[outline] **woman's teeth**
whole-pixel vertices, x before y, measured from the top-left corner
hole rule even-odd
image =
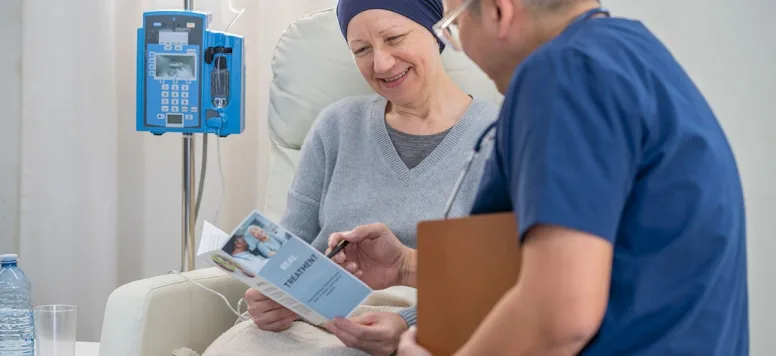
[[[408,73],[409,69],[408,69],[404,71],[404,72],[397,76],[392,78],[384,79],[385,81],[391,83],[389,82],[394,82],[400,79],[406,75]]]

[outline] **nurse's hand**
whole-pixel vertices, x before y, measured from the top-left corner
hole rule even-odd
[[[341,240],[346,240],[350,243],[339,253],[333,257],[334,261],[356,276],[373,289],[380,290],[393,286],[402,285],[415,287],[415,251],[403,245],[385,224],[372,224],[358,227],[348,232],[332,234],[329,239],[329,247],[326,251],[327,255]]]
[[[401,335],[397,356],[432,356],[432,354],[425,349],[418,345],[416,341],[416,327],[412,327]]]
[[[409,328],[406,322],[399,314],[383,312],[384,313],[369,313],[350,319],[336,318],[327,324],[326,328],[340,339],[347,347],[359,349],[373,356],[388,356],[393,354],[397,349],[400,337]]]
[[[245,293],[245,299],[248,304],[248,311],[255,324],[262,330],[278,332],[287,329],[295,321],[299,319],[297,314],[267,297],[258,291],[251,288]]]

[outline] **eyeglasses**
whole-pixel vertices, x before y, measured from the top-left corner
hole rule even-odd
[[[456,18],[474,2],[474,0],[465,0],[459,7],[436,23],[433,27],[433,29],[437,37],[444,43],[446,47],[450,47],[457,51],[461,51],[462,48],[460,43],[458,27],[454,22]]]

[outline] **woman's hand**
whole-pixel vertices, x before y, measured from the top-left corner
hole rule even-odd
[[[407,330],[408,326],[404,319],[400,315],[393,313],[368,313],[361,316],[350,319],[336,318],[327,324],[326,328],[340,339],[347,347],[359,349],[373,356],[391,355],[397,350],[400,338],[403,332]]]
[[[337,263],[356,276],[373,289],[379,290],[398,285],[406,285],[414,287],[414,274],[415,266],[413,250],[403,245],[385,224],[373,224],[358,227],[348,232],[332,234],[329,239],[329,247],[326,251],[327,255],[341,240],[346,240],[350,243],[339,253],[332,258]]]
[[[295,321],[299,318],[297,314],[265,296],[257,290],[250,288],[245,295],[245,299],[248,304],[248,311],[255,324],[262,330],[278,332],[287,329]]]

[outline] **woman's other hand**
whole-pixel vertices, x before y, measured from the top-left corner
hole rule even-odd
[[[408,325],[400,315],[393,313],[367,313],[367,314],[349,319],[338,318],[334,319],[326,325],[326,328],[340,339],[347,347],[359,349],[373,356],[386,356],[391,355],[397,350],[401,335],[408,329]]]
[[[401,335],[397,356],[432,356],[432,354],[422,347],[418,345],[416,339],[416,335],[417,331],[416,327],[412,327]]]
[[[292,311],[284,307],[278,303],[270,299],[258,291],[251,288],[245,293],[245,299],[248,304],[248,311],[254,323],[262,330],[278,332],[287,329],[294,321],[298,320],[298,315]]]

